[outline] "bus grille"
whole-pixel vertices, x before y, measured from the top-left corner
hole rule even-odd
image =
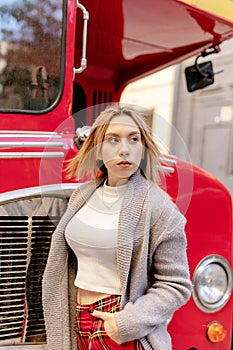
[[[0,216],[0,345],[20,342],[43,342],[46,340],[45,329],[42,306],[42,278],[46,263],[50,246],[51,237],[60,218],[61,217],[37,216],[30,217],[26,216]]]

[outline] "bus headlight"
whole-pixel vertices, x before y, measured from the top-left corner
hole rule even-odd
[[[203,311],[207,313],[211,313],[215,312],[219,310],[226,304],[229,299],[231,295],[232,287],[232,271],[231,267],[227,261],[223,257],[216,255],[210,255],[201,261],[196,268],[193,278],[193,297],[194,301],[199,308]]]

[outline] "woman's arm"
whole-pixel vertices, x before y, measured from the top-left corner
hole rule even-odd
[[[152,236],[151,250],[153,250],[152,260],[152,264],[150,273],[153,277],[153,283],[147,290],[145,295],[139,297],[134,303],[130,302],[126,304],[123,310],[114,314],[117,325],[120,333],[121,341],[123,342],[144,337],[150,333],[158,325],[166,322],[178,308],[182,306],[189,299],[191,292],[191,284],[186,253],[186,237],[184,231],[186,220],[175,208],[168,207],[162,214],[159,219],[153,226],[150,233]],[[161,232],[161,227],[166,228]],[[162,233],[160,235],[158,239],[158,232]],[[166,225],[163,224],[166,220]]]

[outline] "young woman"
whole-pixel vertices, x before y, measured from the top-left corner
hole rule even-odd
[[[166,193],[159,188],[158,183],[159,160],[160,154],[140,110],[128,106],[116,104],[103,111],[94,123],[90,133],[78,154],[70,163],[68,167],[70,176],[76,176],[78,181],[87,175],[93,179],[81,185],[73,192],[66,212],[62,218],[53,236],[50,252],[43,280],[43,302],[47,336],[48,350],[119,349],[142,349],[167,350],[171,349],[171,340],[167,330],[167,322],[174,312],[189,299],[191,288],[186,252],[186,240],[184,230],[186,221]]]

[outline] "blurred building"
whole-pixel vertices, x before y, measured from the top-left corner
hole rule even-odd
[[[173,66],[131,84],[124,90],[121,101],[139,105],[153,109],[154,113],[153,124],[153,130],[156,136],[162,139],[171,153],[183,159],[191,161],[209,172],[218,178],[223,182],[233,195],[233,58],[233,39],[222,44],[220,53],[211,55],[204,58],[200,58],[200,63],[208,61],[212,61],[214,71],[217,72],[223,69],[223,72],[214,76],[214,83],[203,89],[190,93],[187,89],[184,71],[186,67],[190,66],[194,64],[195,57],[189,59],[176,66]]]

